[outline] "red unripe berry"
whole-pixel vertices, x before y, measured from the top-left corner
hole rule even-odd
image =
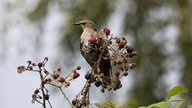
[[[137,51],[133,51],[131,54],[133,55],[131,56],[135,56],[139,54],[138,53]]]
[[[79,77],[81,75],[77,72],[74,72],[73,77],[75,79]]]
[[[103,32],[107,35],[111,34],[110,33],[110,31],[106,26],[104,29],[103,27]]]
[[[120,71],[118,70],[115,71],[115,76],[118,77],[119,77],[120,73]]]
[[[97,43],[97,39],[95,37],[91,37],[89,40],[90,43],[92,44],[96,44]]]
[[[131,63],[130,65],[129,63],[129,68],[132,69],[136,67],[138,65],[135,63]]]
[[[59,80],[60,83],[61,81],[61,83],[65,82],[65,78],[61,77]]]
[[[118,45],[118,46],[120,49],[124,48],[125,44],[124,42],[120,42]]]

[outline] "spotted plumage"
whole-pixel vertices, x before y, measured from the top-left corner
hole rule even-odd
[[[97,62],[99,58],[100,53],[101,55],[100,47],[103,45],[103,40],[99,40],[96,44],[92,44],[88,41],[93,37],[97,38],[98,34],[96,26],[91,20],[85,20],[75,23],[75,25],[80,25],[83,29],[83,33],[81,35],[80,40],[81,38],[80,45],[80,49],[81,53],[89,65],[93,68],[94,68],[94,67]],[[110,59],[104,59],[102,56],[99,66],[100,72],[104,73],[105,77],[109,79],[110,77],[111,70],[111,66]],[[109,53],[108,49],[105,53],[102,53],[104,55],[108,54]],[[102,80],[104,80],[108,83],[110,83],[109,80],[105,79]]]

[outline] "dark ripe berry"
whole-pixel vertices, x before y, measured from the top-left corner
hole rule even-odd
[[[91,77],[91,73],[88,73],[85,75],[85,79],[89,80]]]
[[[52,78],[53,77],[55,79],[59,78],[58,77],[58,74],[53,74]]]
[[[95,37],[91,37],[89,40],[90,43],[92,44],[96,44],[97,43],[97,39]]]
[[[90,82],[92,83],[96,81],[96,78],[92,75],[91,74]]]
[[[95,86],[98,87],[103,83],[99,80],[98,80],[96,81],[95,82]]]
[[[132,47],[128,46],[127,51],[128,53],[132,53],[134,49]]]
[[[60,84],[61,83],[65,82],[65,78],[61,77],[59,80]]]
[[[73,77],[75,79],[79,77],[81,75],[77,72],[74,72]]]
[[[120,73],[120,71],[118,70],[115,71],[115,76],[118,77],[119,77]]]
[[[32,66],[36,66],[36,64],[34,63],[32,63]]]
[[[110,31],[106,26],[104,29],[103,27],[103,32],[107,35],[111,34],[110,33]]]
[[[39,64],[38,62],[38,67],[42,67],[43,65],[44,64],[40,62]]]
[[[77,101],[75,98],[73,101],[72,99],[72,103],[75,107]]]
[[[120,42],[118,45],[119,49],[120,49],[124,48],[125,44],[124,42]]]

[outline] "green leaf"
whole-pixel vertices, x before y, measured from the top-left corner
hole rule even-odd
[[[98,108],[126,108],[128,107],[124,105],[118,106],[117,103],[113,102],[107,102],[103,104],[98,103],[94,103],[94,105]]]
[[[121,105],[116,108],[127,108],[127,106],[125,105]]]
[[[147,107],[148,108],[169,108],[171,106],[171,102],[167,101],[165,102],[161,102],[153,104]]]
[[[105,105],[110,107],[111,108],[116,108],[116,107],[115,103],[110,102],[106,102]]]
[[[189,92],[187,91],[189,90],[181,86],[175,86],[175,87],[168,91],[167,95],[169,99],[171,96],[174,96],[178,94],[185,93]]]
[[[103,104],[95,103],[94,105],[98,108],[110,108],[110,107]]]
[[[182,102],[178,102],[175,106],[174,108],[181,108],[182,105],[184,101],[180,101]]]
[[[140,106],[142,107],[137,107],[140,108],[148,108],[145,106]]]
[[[133,108],[131,107],[136,108],[138,107],[138,100],[136,99],[132,99],[127,102],[128,106],[131,106],[129,107]]]

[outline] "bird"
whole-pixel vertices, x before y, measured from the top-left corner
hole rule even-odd
[[[101,46],[103,46],[104,41],[102,39],[98,39],[96,43],[94,40],[98,38],[99,33],[98,33],[96,25],[93,21],[89,20],[83,20],[75,23],[73,24],[75,25],[80,25],[83,30],[83,31],[80,37],[80,51],[82,55],[90,66],[93,68],[95,68],[96,64],[100,58],[99,66],[98,66],[101,73],[105,74],[104,75],[103,80],[102,78],[104,85],[110,85],[111,83],[110,77],[111,75],[111,63],[109,58],[100,57],[101,53],[102,53],[104,57],[107,54],[109,54],[109,52],[107,48],[104,53],[101,50]],[[93,42],[95,42],[94,44],[90,44],[90,42],[91,38]]]

